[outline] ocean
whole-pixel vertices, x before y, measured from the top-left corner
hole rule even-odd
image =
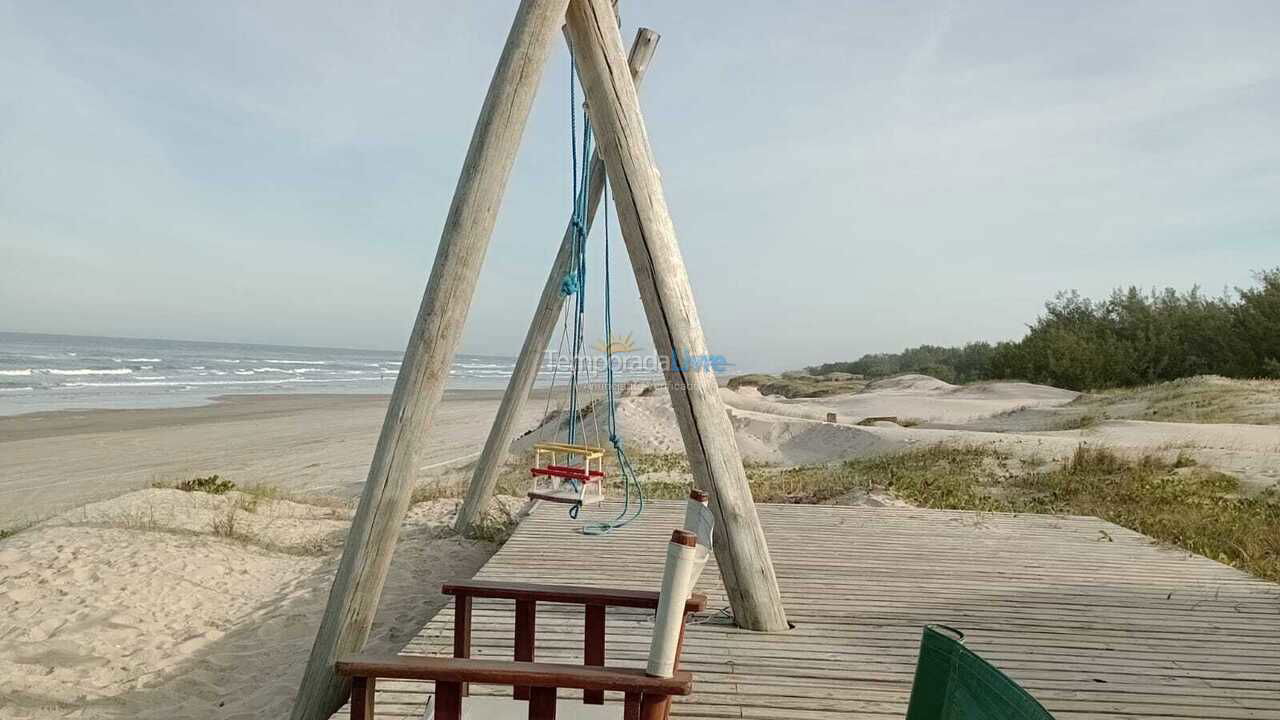
[[[403,352],[146,339],[132,339],[0,332],[0,415],[67,409],[176,407],[206,404],[214,396],[232,394],[341,393],[388,393],[393,389]],[[515,362],[514,357],[456,354],[450,373],[449,388],[505,389]],[[557,369],[547,363],[540,373],[539,384],[548,385]],[[562,373],[556,383],[565,382]]]

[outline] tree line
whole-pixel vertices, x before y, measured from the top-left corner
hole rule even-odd
[[[1146,292],[1136,287],[1116,291],[1103,300],[1091,300],[1074,291],[1057,293],[1021,340],[995,343],[973,342],[960,347],[924,345],[893,353],[870,353],[854,361],[828,363],[806,369],[813,375],[837,371],[860,374],[869,379],[903,373],[923,373],[955,384],[996,379],[1018,379],[1077,390],[1087,390],[1148,384],[1201,374],[1214,374],[1237,378],[1280,378],[1280,267],[1256,273],[1256,285],[1215,297],[1205,296],[1197,287],[1183,293],[1171,288]]]

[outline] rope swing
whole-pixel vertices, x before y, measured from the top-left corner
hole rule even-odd
[[[561,294],[566,300],[573,298],[570,350],[572,362],[569,374],[568,420],[565,444],[548,443],[535,446],[539,466],[532,469],[534,475],[551,475],[568,483],[577,497],[567,512],[576,520],[583,504],[598,497],[588,495],[589,486],[594,484],[597,494],[603,477],[603,450],[581,444],[584,435],[579,408],[582,396],[580,389],[584,364],[587,275],[586,246],[589,233],[589,189],[594,138],[586,111],[582,108],[582,130],[580,144],[578,138],[575,64],[570,50],[570,157],[573,205],[571,214],[572,252],[570,267],[560,285]],[[634,470],[624,450],[617,423],[612,334],[609,197],[606,177],[604,198],[604,283],[605,376],[608,437],[623,479],[623,507],[617,516],[609,521],[589,523],[583,527],[583,534],[602,535],[629,524],[644,510],[644,496]],[[556,465],[556,452],[565,453],[567,458],[580,458],[581,467]],[[598,401],[591,410],[599,443]],[[565,343],[564,334],[570,331],[566,304],[566,321],[562,330],[561,349]],[[543,466],[541,459],[544,452],[551,453],[551,464]],[[554,500],[550,495],[531,493],[532,498]],[[600,463],[595,470],[591,466],[592,459]],[[552,374],[552,391],[557,376]]]

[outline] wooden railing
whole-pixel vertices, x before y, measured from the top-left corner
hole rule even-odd
[[[469,683],[512,686],[514,698],[529,701],[529,720],[554,720],[557,688],[582,690],[585,704],[603,704],[606,690],[624,693],[624,717],[628,720],[660,720],[668,715],[671,696],[689,694],[693,677],[678,668],[672,678],[652,678],[640,669],[604,667],[607,608],[618,607],[657,610],[659,592],[474,580],[443,585],[442,593],[455,596],[454,658],[381,655],[360,655],[342,658],[337,664],[338,674],[352,678],[351,720],[372,720],[377,678],[435,680],[435,720],[460,720],[461,704]],[[575,604],[584,606],[583,666],[535,662],[537,603]],[[515,604],[514,662],[471,659],[472,601],[476,598],[513,600]],[[695,592],[686,603],[685,615],[706,609],[706,596]],[[683,646],[684,628],[682,623],[679,648]]]
[[[435,684],[435,720],[461,720],[463,688],[467,683],[519,686],[530,689],[528,717],[532,720],[554,720],[557,688],[581,689],[585,692],[617,691],[625,694],[623,718],[630,720],[657,720],[666,717],[669,698],[674,695],[688,695],[692,687],[692,676],[686,671],[678,671],[670,678],[657,678],[646,675],[642,669],[617,669],[561,664],[497,661],[437,657],[371,656],[358,655],[340,660],[337,664],[338,675],[352,677],[351,720],[373,720],[376,683],[379,678],[394,679],[434,680]]]

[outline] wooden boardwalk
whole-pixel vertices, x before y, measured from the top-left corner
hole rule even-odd
[[[694,694],[675,705],[673,717],[821,720],[832,718],[879,720],[904,717],[922,625],[941,622],[966,632],[968,644],[1027,687],[1060,719],[1139,718],[1144,720],[1280,718],[1280,587],[1201,557],[1154,545],[1149,538],[1095,518],[996,514],[893,508],[776,505],[759,507],[793,631],[766,635],[738,630],[714,612],[689,630],[683,666],[695,673]],[[598,506],[576,522],[567,519],[563,507],[540,507],[476,577],[648,589],[658,586],[669,532],[682,521],[681,503],[650,503],[640,521],[605,538],[581,535],[581,520],[609,517],[617,505]],[[581,609],[539,605],[537,660],[581,662]],[[511,603],[476,601],[473,656],[511,659],[513,626]],[[638,612],[609,612],[608,663],[641,667],[648,643],[648,618]],[[385,682],[378,687],[379,717],[420,717],[430,684]],[[452,608],[446,608],[403,651],[407,654],[451,654]],[[728,607],[717,569],[711,563],[698,584],[714,608]]]

